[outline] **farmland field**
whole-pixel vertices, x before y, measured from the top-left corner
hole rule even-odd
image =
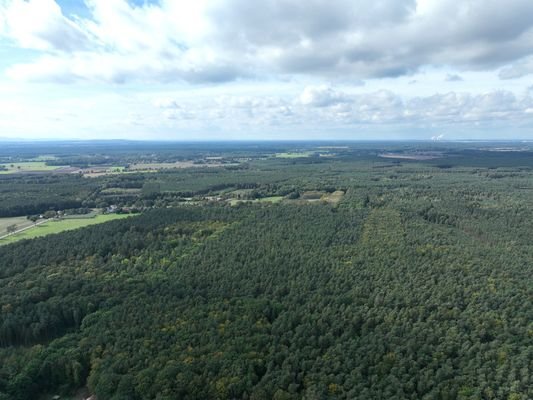
[[[304,152],[284,152],[275,154],[276,159],[277,158],[283,158],[287,159],[296,158],[304,158],[312,156],[315,153],[310,151],[306,151]]]
[[[0,170],[0,174],[8,174],[22,172],[40,172],[53,171],[62,168],[61,166],[52,166],[46,165],[45,161],[34,161],[32,162],[27,162],[5,163],[0,165],[6,168],[6,170]]]
[[[7,233],[6,232],[7,227],[12,225],[16,225],[18,230],[26,227],[32,225],[32,222],[30,221],[25,217],[8,217],[6,218],[0,218],[0,236],[2,236]]]
[[[256,200],[259,202],[265,203],[267,202],[274,203],[278,203],[282,201],[283,200],[283,196],[270,196],[268,197],[261,198]]]
[[[282,196],[270,196],[268,197],[248,200],[244,199],[230,199],[229,202],[231,205],[235,205],[241,203],[273,203],[271,204],[280,203],[285,198]]]
[[[42,162],[51,161],[57,160],[57,157],[53,155],[50,155],[44,154],[33,158],[30,161]]]
[[[48,221],[32,228],[0,240],[0,245],[4,245],[26,239],[30,239],[40,237],[65,231],[72,230],[88,226],[102,223],[131,216],[128,214],[108,214],[104,215],[98,215],[91,218],[72,218]],[[13,218],[5,218],[9,220]]]

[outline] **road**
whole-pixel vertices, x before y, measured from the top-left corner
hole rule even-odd
[[[10,236],[24,231],[35,227],[48,221],[48,219],[44,219],[44,220],[37,222],[36,223],[26,227],[20,229],[10,233],[0,236],[0,240],[4,239]]]

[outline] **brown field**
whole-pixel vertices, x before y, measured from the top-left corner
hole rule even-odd
[[[17,229],[20,229],[33,225],[33,223],[25,217],[9,217],[5,218],[0,218],[0,236],[4,236],[7,232],[6,230],[8,226],[13,225],[17,225]]]
[[[429,160],[443,157],[443,154],[438,152],[425,152],[423,153],[383,153],[379,154],[379,157],[384,158],[396,159],[417,160],[423,161],[424,160]]]
[[[342,199],[344,195],[343,191],[338,190],[332,193],[327,193],[322,196],[321,200],[325,201],[331,204],[338,204]]]

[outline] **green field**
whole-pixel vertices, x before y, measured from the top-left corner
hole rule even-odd
[[[40,155],[34,158],[29,160],[30,161],[36,161],[40,162],[45,161],[51,161],[59,159],[55,156],[50,154],[42,154],[44,155]]]
[[[267,197],[256,199],[251,200],[243,199],[230,199],[229,201],[230,205],[236,205],[240,203],[277,203],[281,202],[284,198],[283,196],[269,196],[271,197]]]
[[[0,170],[0,174],[7,174],[21,172],[34,172],[53,171],[63,167],[59,166],[52,166],[48,165],[43,161],[36,161],[32,162],[28,162],[6,163],[0,164],[0,165],[8,169],[6,170]]]
[[[258,202],[264,203],[267,202],[274,203],[278,203],[282,201],[284,197],[282,196],[269,196],[271,197],[266,197],[255,200]]]
[[[88,218],[66,219],[49,221],[35,227],[0,240],[0,245],[8,244],[25,239],[30,239],[34,238],[76,229],[113,220],[125,218],[131,216],[131,214],[108,214],[104,215],[99,215],[92,218]]]

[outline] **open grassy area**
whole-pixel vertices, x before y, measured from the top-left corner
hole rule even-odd
[[[59,159],[56,156],[48,154],[43,154],[45,155],[40,155],[29,160],[32,161],[36,161],[40,162],[45,161],[51,161]]]
[[[0,174],[7,174],[21,172],[38,172],[53,171],[64,167],[58,166],[52,166],[46,165],[45,161],[35,161],[31,162],[26,162],[8,163],[0,164],[8,170],[0,169]]]
[[[131,214],[108,214],[104,215],[98,215],[92,218],[63,219],[59,220],[53,220],[39,225],[32,228],[0,240],[0,245],[11,243],[25,239],[30,239],[80,228],[87,226],[106,222],[131,216]]]
[[[269,197],[266,197],[255,200],[258,202],[263,202],[278,203],[282,201],[284,197],[282,196],[273,196]]]
[[[332,193],[327,193],[322,196],[321,200],[325,201],[332,204],[338,204],[342,199],[344,195],[344,191],[336,191]]]
[[[297,204],[302,204],[316,202],[325,202],[334,205],[338,204],[342,199],[344,195],[343,191],[339,190],[329,193],[322,191],[315,190],[313,191],[306,191],[300,194],[300,197],[296,199],[288,199],[285,201]]]
[[[0,218],[0,236],[2,236],[6,234],[6,230],[8,226],[15,225],[17,226],[17,229],[21,229],[26,227],[32,225],[33,223],[25,217],[23,216],[21,217],[16,217]]]
[[[266,197],[252,200],[242,199],[232,199],[228,200],[231,205],[235,205],[239,203],[277,203],[281,202],[284,198],[283,196],[272,196],[270,197]]]

